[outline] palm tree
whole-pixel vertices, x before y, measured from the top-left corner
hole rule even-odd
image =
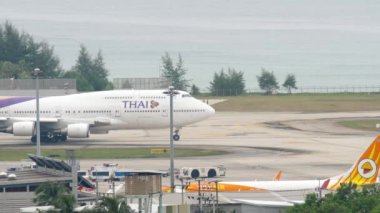
[[[60,209],[62,213],[72,213],[74,210],[75,199],[73,195],[71,194],[64,194],[60,196],[59,196],[57,201],[55,207]]]
[[[64,213],[69,212],[73,212],[74,204],[75,204],[75,200],[74,196],[70,193],[70,191],[66,186],[61,183],[53,182],[42,183],[36,190],[35,193],[36,197],[32,201],[38,204],[36,205],[51,205],[56,206],[54,207],[62,210],[60,211]]]
[[[133,213],[134,211],[129,207],[124,199],[124,197],[120,196],[118,196],[114,198],[112,197],[103,197],[99,203],[97,203],[95,208],[93,212],[102,213],[110,212],[115,213]]]

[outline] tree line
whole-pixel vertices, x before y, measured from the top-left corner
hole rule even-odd
[[[105,67],[105,65],[101,51],[97,53],[96,57],[92,57],[84,45],[80,46],[79,54],[74,66],[68,70],[64,70],[60,65],[60,60],[54,53],[54,48],[45,41],[37,42],[34,40],[32,36],[15,28],[9,21],[0,26],[0,78],[24,79],[31,78],[31,71],[38,67],[43,71],[41,75],[42,78],[73,78],[77,80],[77,89],[80,91],[97,91],[109,89],[112,89],[112,84],[108,80],[109,72]]]
[[[15,28],[9,21],[0,26],[0,78],[24,79],[31,78],[31,71],[38,67],[43,71],[42,78],[68,78],[77,79],[77,91],[95,91],[108,90],[113,88],[112,83],[108,80],[109,72],[106,68],[102,53],[100,49],[95,56],[92,56],[84,45],[80,45],[78,56],[73,66],[68,70],[64,70],[60,65],[60,61],[54,52],[54,48],[45,41],[38,42],[34,40],[32,36]],[[222,69],[218,72],[215,72],[209,88],[212,95],[229,96],[240,95],[245,93],[245,87],[244,72],[232,68]],[[160,60],[162,64],[161,69],[162,77],[166,78],[175,89],[182,90],[189,90],[194,95],[200,95],[200,88],[194,84],[190,84],[190,80],[186,79],[187,70],[184,66],[184,61],[179,53],[177,61],[173,60],[169,53],[165,53]],[[257,77],[260,88],[267,94],[274,94],[279,88],[279,86],[274,73],[263,68],[261,75]],[[292,89],[296,89],[296,79],[294,75],[289,74],[282,86],[290,93]]]
[[[364,186],[360,189],[354,184],[348,183],[350,184],[344,184],[336,191],[338,192],[329,193],[322,197],[314,193],[307,195],[304,204],[299,204],[286,210],[286,213],[355,213],[359,212],[366,213],[380,213],[380,191],[378,185],[372,185]]]
[[[211,95],[218,96],[236,96],[245,93],[245,85],[244,72],[235,70],[234,68],[227,68],[226,72],[223,68],[219,72],[215,72],[213,79],[210,83],[210,87],[209,87]],[[163,77],[167,78],[171,84],[177,89],[182,90],[186,90],[190,87],[190,90],[193,95],[199,95],[200,93],[199,87],[194,84],[190,86],[190,81],[186,79],[186,71],[183,60],[180,54],[178,56],[178,61],[175,63],[169,54],[165,52],[165,54],[162,58],[163,65],[161,69]],[[278,82],[274,73],[262,68],[261,75],[257,76],[257,80],[260,87],[266,94],[275,94],[280,87]],[[292,89],[297,89],[296,83],[296,78],[294,74],[288,74],[282,86],[290,93],[292,92]]]
[[[215,71],[213,79],[210,83],[210,87],[209,87],[211,95],[218,96],[236,96],[245,93],[245,85],[244,72],[228,67],[226,71],[222,68],[219,73]],[[162,64],[161,69],[162,77],[165,77],[175,89],[182,90],[188,90],[189,86],[192,95],[200,95],[200,88],[193,84],[190,86],[190,80],[186,79],[187,70],[184,66],[184,62],[181,55],[178,53],[178,61],[175,63],[167,51],[162,58]],[[280,87],[278,82],[274,73],[262,68],[261,76],[257,76],[257,80],[261,89],[268,95],[271,94],[275,94]],[[287,90],[290,95],[293,89],[297,89],[296,82],[297,84],[296,78],[294,74],[288,74],[282,86]]]

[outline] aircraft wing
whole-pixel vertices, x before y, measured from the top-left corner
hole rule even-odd
[[[36,120],[36,118],[28,117],[0,117],[0,132],[6,132],[14,123],[21,122],[35,122]],[[59,122],[60,121],[56,118],[40,118],[40,121],[41,125],[46,124],[55,124]]]
[[[259,206],[263,206],[280,207],[290,207],[295,205],[296,204],[302,204],[305,202],[303,201],[298,200],[280,201],[260,200],[256,200],[238,199],[233,199],[233,201],[234,201],[247,204]]]
[[[111,124],[111,119],[102,117],[98,117],[94,119],[90,124],[92,126],[106,126]]]
[[[31,121],[35,122],[36,120],[36,118],[32,117],[11,117],[5,118],[7,117],[3,117],[1,118],[0,119],[0,123],[5,121],[6,122],[12,122],[10,123],[16,122],[27,121]],[[41,123],[54,123],[58,122],[58,119],[56,118],[45,118],[41,117],[40,120]]]
[[[40,119],[41,129],[47,128],[48,129],[57,129],[66,127],[69,124],[73,124],[82,123],[89,124],[90,127],[95,127],[106,126],[111,125],[111,122],[115,122],[108,118],[103,117],[87,118],[77,118],[79,119],[71,118],[68,119],[64,118],[57,118],[41,117]],[[8,128],[8,127],[12,126],[13,123],[22,122],[36,122],[36,118],[34,117],[0,117],[0,131]]]
[[[83,118],[62,118],[44,117],[40,117],[40,131],[45,134],[42,137],[45,142],[49,142],[66,141],[67,137],[76,138],[87,138],[89,135],[89,133],[94,134],[108,134],[108,127],[106,126],[111,126],[113,124],[123,124],[124,122],[120,120],[105,117]],[[32,136],[31,140],[35,143],[36,137],[34,136],[35,132],[35,127],[36,117],[0,117],[0,132],[9,133],[15,136]],[[51,137],[49,136],[52,134],[56,134]]]

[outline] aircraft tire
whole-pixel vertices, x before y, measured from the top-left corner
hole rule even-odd
[[[174,135],[173,136],[173,140],[175,141],[179,141],[180,139],[180,135],[176,134]]]
[[[65,135],[58,135],[56,136],[57,140],[56,142],[58,143],[62,142],[66,142],[67,140],[67,136]]]

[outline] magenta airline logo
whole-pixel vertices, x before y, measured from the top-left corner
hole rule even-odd
[[[142,100],[138,101],[139,100],[132,101],[134,100],[130,101],[129,100],[127,101],[122,101],[123,105],[125,109],[147,109],[149,108],[153,109],[159,106],[159,102],[153,100],[149,101]]]

